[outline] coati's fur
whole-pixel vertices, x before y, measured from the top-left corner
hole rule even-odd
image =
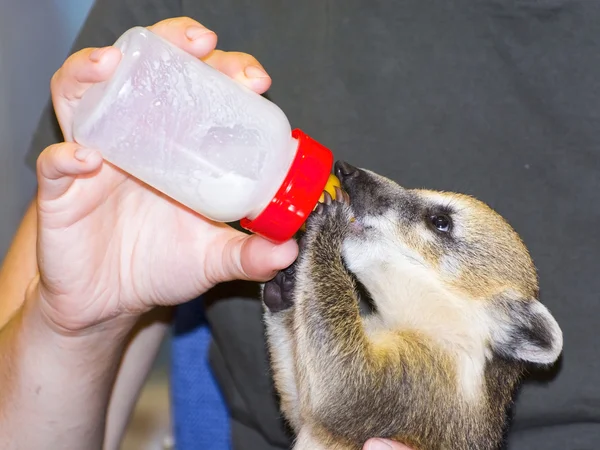
[[[407,190],[380,175],[339,162],[334,166],[343,188],[332,202],[330,195],[308,219],[298,261],[265,285],[263,296],[268,343],[276,388],[280,395],[282,411],[297,435],[295,450],[360,450],[370,437],[393,438],[417,450],[452,449],[478,450],[495,449],[501,444],[507,420],[507,410],[526,364],[554,364],[562,350],[562,331],[548,310],[538,300],[538,282],[534,264],[516,232],[496,213],[480,201],[464,195],[423,190]],[[359,291],[366,289],[375,311],[362,315],[359,309]]]

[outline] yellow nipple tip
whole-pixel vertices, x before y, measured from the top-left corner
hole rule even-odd
[[[339,180],[335,175],[331,174],[330,174],[327,182],[325,186],[324,191],[329,193],[333,199],[337,198],[336,197],[335,187],[341,188],[341,184]],[[324,193],[322,193],[319,199],[319,203],[324,201]]]

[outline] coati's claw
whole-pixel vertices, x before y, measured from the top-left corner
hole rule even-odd
[[[295,263],[286,269],[279,272],[277,274],[272,280],[266,283],[264,287],[263,300],[268,309],[273,313],[283,311],[293,306],[293,292],[295,281]]]
[[[336,196],[335,197],[335,201],[349,205],[350,205],[350,198],[347,192],[346,192],[337,186],[335,188],[335,192]]]
[[[334,189],[335,191],[335,201],[340,202],[344,202],[342,190],[338,187],[336,185]]]
[[[333,201],[331,196],[328,191],[324,191],[324,198],[323,203],[326,205],[331,205],[332,201]]]
[[[314,211],[317,214],[322,214],[324,210],[324,207],[322,203],[318,203]]]

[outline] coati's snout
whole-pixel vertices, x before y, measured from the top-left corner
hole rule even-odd
[[[334,170],[344,190],[350,195],[352,208],[357,218],[363,218],[369,216],[381,216],[391,211],[401,209],[404,217],[408,217],[417,212],[411,198],[410,192],[399,185],[386,178],[367,170],[357,168],[343,161],[337,161],[334,166]]]

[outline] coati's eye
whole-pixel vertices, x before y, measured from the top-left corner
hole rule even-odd
[[[442,214],[436,215],[431,215],[430,220],[431,223],[438,231],[446,233],[450,231],[452,227],[452,222],[451,218],[447,215]]]

